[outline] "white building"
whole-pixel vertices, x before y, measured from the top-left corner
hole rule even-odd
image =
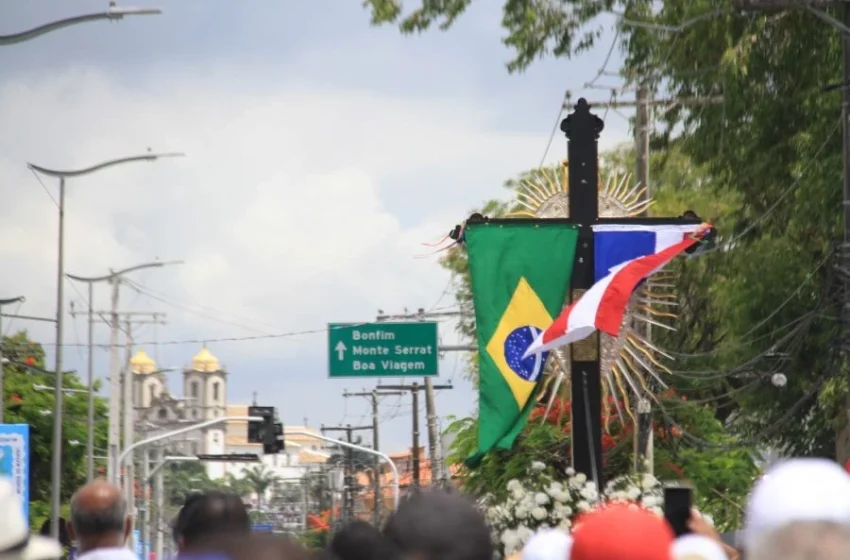
[[[140,349],[132,359],[134,416],[137,432],[146,436],[177,429],[186,425],[224,416],[226,412],[227,373],[220,362],[206,347],[202,348],[188,366],[183,369],[183,397],[171,395],[164,372],[158,369],[156,362]],[[221,424],[192,432],[168,445],[170,455],[176,452],[188,455],[225,453],[225,425]],[[224,476],[224,463],[207,463],[206,468],[211,479]]]
[[[139,350],[132,359],[134,415],[137,433],[145,437],[181,428],[187,425],[225,416],[248,416],[248,405],[227,405],[227,372],[218,359],[204,346],[183,370],[183,396],[174,396],[169,390],[165,374],[144,350]],[[307,472],[320,470],[330,455],[323,441],[308,436],[292,435],[293,430],[321,435],[319,431],[312,428],[299,426],[284,426],[286,451],[276,455],[263,456],[261,444],[248,444],[247,439],[247,421],[229,421],[219,425],[191,432],[167,445],[168,455],[229,454],[256,454],[275,477],[285,483],[300,480]],[[220,478],[229,473],[240,478],[245,470],[257,463],[237,463],[209,462],[204,464],[210,478]]]

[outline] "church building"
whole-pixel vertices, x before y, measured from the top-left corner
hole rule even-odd
[[[148,437],[164,432],[176,430],[187,425],[225,416],[227,407],[227,372],[218,359],[204,346],[183,370],[183,396],[172,395],[169,390],[164,371],[158,368],[154,360],[143,350],[139,350],[132,359],[134,417],[137,437]],[[218,425],[188,433],[184,437],[171,440],[167,443],[168,454],[196,455],[201,454],[225,454],[225,424]],[[225,472],[224,463],[205,463],[210,478],[221,478]]]

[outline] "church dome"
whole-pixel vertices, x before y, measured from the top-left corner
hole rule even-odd
[[[192,360],[192,371],[212,373],[221,371],[221,365],[219,360],[210,352],[205,345],[196,356]]]
[[[130,360],[131,371],[135,374],[147,374],[155,372],[157,368],[154,360],[141,348]]]

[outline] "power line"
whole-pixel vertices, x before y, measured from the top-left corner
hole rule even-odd
[[[158,342],[154,341],[147,341],[136,343],[141,346],[157,344],[162,345],[193,345],[209,343],[245,342],[275,339],[291,338],[302,336],[327,333],[330,329],[329,327],[317,328],[261,335],[245,336],[214,337],[196,338],[165,341]],[[365,326],[377,323],[373,321],[362,321],[352,324],[346,325],[347,329],[353,326]],[[110,347],[110,344],[95,344],[94,347],[105,348]],[[39,343],[43,346],[54,346],[55,342]],[[63,347],[74,347],[74,344],[64,343]]]

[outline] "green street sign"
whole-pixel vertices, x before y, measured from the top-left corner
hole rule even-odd
[[[438,375],[438,339],[437,322],[410,322],[401,323],[329,324],[328,335],[329,367],[329,377],[401,377],[412,376],[417,377]]]

